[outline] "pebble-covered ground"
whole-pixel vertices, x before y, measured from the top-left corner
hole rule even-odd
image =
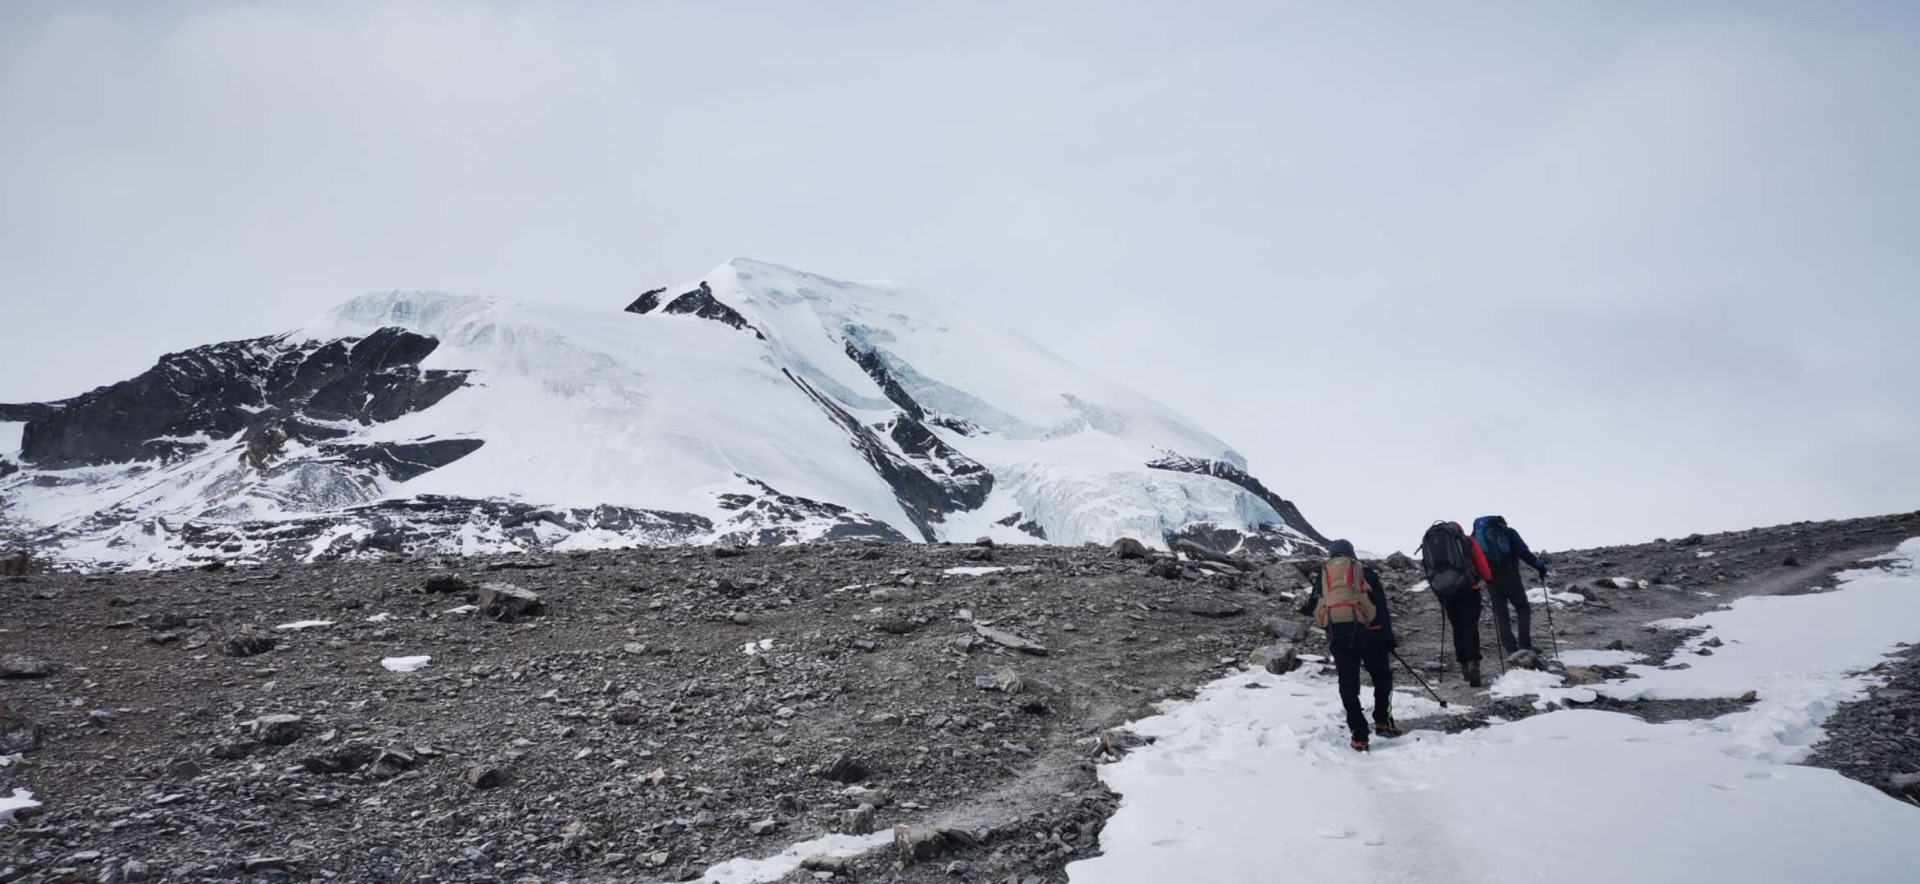
[[[1125,749],[1121,725],[1239,665],[1279,635],[1317,651],[1290,611],[1302,578],[1287,562],[1212,563],[1123,557],[1108,549],[847,544],[746,550],[630,550],[526,558],[436,559],[110,575],[44,574],[0,579],[0,757],[0,798],[22,787],[44,803],[0,828],[0,882],[249,881],[559,882],[688,880],[733,857],[762,856],[830,832],[864,833],[907,824],[910,845],[794,872],[790,880],[1060,882],[1064,863],[1092,854],[1116,798],[1097,783],[1095,764]],[[1808,591],[1841,565],[1920,533],[1913,515],[1794,526],[1555,555],[1557,586],[1580,585],[1591,600],[1555,612],[1563,647],[1625,646],[1660,657],[1673,646],[1644,623],[1713,607],[1745,593]],[[1913,753],[1879,727],[1842,725],[1912,694],[1844,709],[1832,730],[1847,774],[1883,787]],[[1407,561],[1381,562],[1409,649],[1437,641],[1438,619]],[[1475,695],[1450,672],[1432,671],[1438,689],[1470,703]],[[1705,707],[1641,710],[1660,715],[1716,714]]]

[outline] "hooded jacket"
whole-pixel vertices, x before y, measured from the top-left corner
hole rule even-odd
[[[1476,520],[1475,529],[1472,535],[1478,547],[1480,536],[1484,533],[1490,536],[1493,531],[1503,532],[1511,553],[1511,560],[1489,563],[1501,572],[1518,572],[1520,564],[1524,563],[1539,571],[1546,571],[1546,565],[1537,558],[1517,531],[1504,523],[1494,524],[1490,521],[1499,517],[1485,516]]]

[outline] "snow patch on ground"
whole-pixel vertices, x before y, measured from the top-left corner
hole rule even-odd
[[[308,629],[329,627],[333,625],[335,621],[319,620],[303,620],[275,625],[273,630],[286,632],[299,631]]]
[[[1621,650],[1587,649],[1570,649],[1561,653],[1557,659],[1566,666],[1575,667],[1613,666],[1631,664],[1643,659],[1644,655],[1637,652]]]
[[[416,671],[426,666],[432,659],[430,655],[391,657],[382,659],[381,665],[390,671],[403,673]]]
[[[1512,668],[1508,670],[1489,686],[1489,693],[1495,698],[1513,698],[1534,696],[1536,708],[1547,708],[1556,704],[1573,703],[1591,703],[1599,696],[1594,689],[1586,687],[1565,687],[1563,677],[1547,671]]]
[[[1920,537],[1903,542],[1883,567],[1841,572],[1834,591],[1802,595],[1741,598],[1722,610],[1655,625],[1706,631],[1689,639],[1673,657],[1690,665],[1681,671],[1641,665],[1628,667],[1635,678],[1599,686],[1603,694],[1621,700],[1732,698],[1754,690],[1759,700],[1748,712],[1722,719],[1739,751],[1751,757],[1786,763],[1803,759],[1822,735],[1818,725],[1840,704],[1863,695],[1878,680],[1862,671],[1879,663],[1900,642],[1920,641]]]
[[[1568,591],[1552,592],[1551,597],[1555,603],[1561,606],[1578,603],[1585,603],[1588,599],[1583,595]],[[1541,587],[1527,589],[1527,597],[1532,604],[1544,604],[1547,600],[1549,593],[1547,588]]]
[[[1514,671],[1497,681],[1495,693],[1585,691],[1632,697],[1729,697],[1756,688],[1760,700],[1716,721],[1649,724],[1627,715],[1588,710],[1557,711],[1454,735],[1423,731],[1376,743],[1370,755],[1350,752],[1333,680],[1305,669],[1281,677],[1256,671],[1227,677],[1131,728],[1157,741],[1102,769],[1102,778],[1122,795],[1122,805],[1101,835],[1102,856],[1067,867],[1074,884],[1162,884],[1169,881],[1267,882],[1281,869],[1289,880],[1324,882],[1430,881],[1439,882],[1803,881],[1843,876],[1860,880],[1904,880],[1911,872],[1920,816],[1874,789],[1829,771],[1784,764],[1802,756],[1835,704],[1856,695],[1869,680],[1857,674],[1903,641],[1920,640],[1920,539],[1914,539],[1886,569],[1847,572],[1834,593],[1751,599],[1683,623],[1722,639],[1711,657],[1684,656],[1690,670],[1635,669],[1643,679],[1589,688],[1563,688],[1547,673]],[[1397,694],[1402,719],[1418,714]]]
[[[949,576],[982,576],[1008,570],[1004,567],[998,566],[961,566],[946,569],[943,573]]]
[[[778,854],[762,859],[737,858],[708,868],[698,881],[702,884],[763,884],[780,880],[800,868],[805,860],[816,857],[848,857],[860,855],[890,843],[893,837],[890,831],[860,836],[834,834],[795,844]]]
[[[33,792],[23,789],[15,788],[10,796],[0,796],[0,822],[13,823],[15,812],[41,806],[41,802],[35,800]]]

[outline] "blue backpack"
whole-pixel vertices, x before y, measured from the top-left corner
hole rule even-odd
[[[1510,540],[1505,520],[1502,516],[1482,516],[1475,520],[1473,532],[1476,541],[1488,561],[1491,568],[1497,571],[1517,570],[1517,563]]]

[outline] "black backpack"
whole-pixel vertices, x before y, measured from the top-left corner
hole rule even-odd
[[[1449,521],[1437,521],[1425,532],[1420,549],[1422,569],[1432,591],[1443,601],[1472,588],[1475,581],[1471,541],[1457,524]]]

